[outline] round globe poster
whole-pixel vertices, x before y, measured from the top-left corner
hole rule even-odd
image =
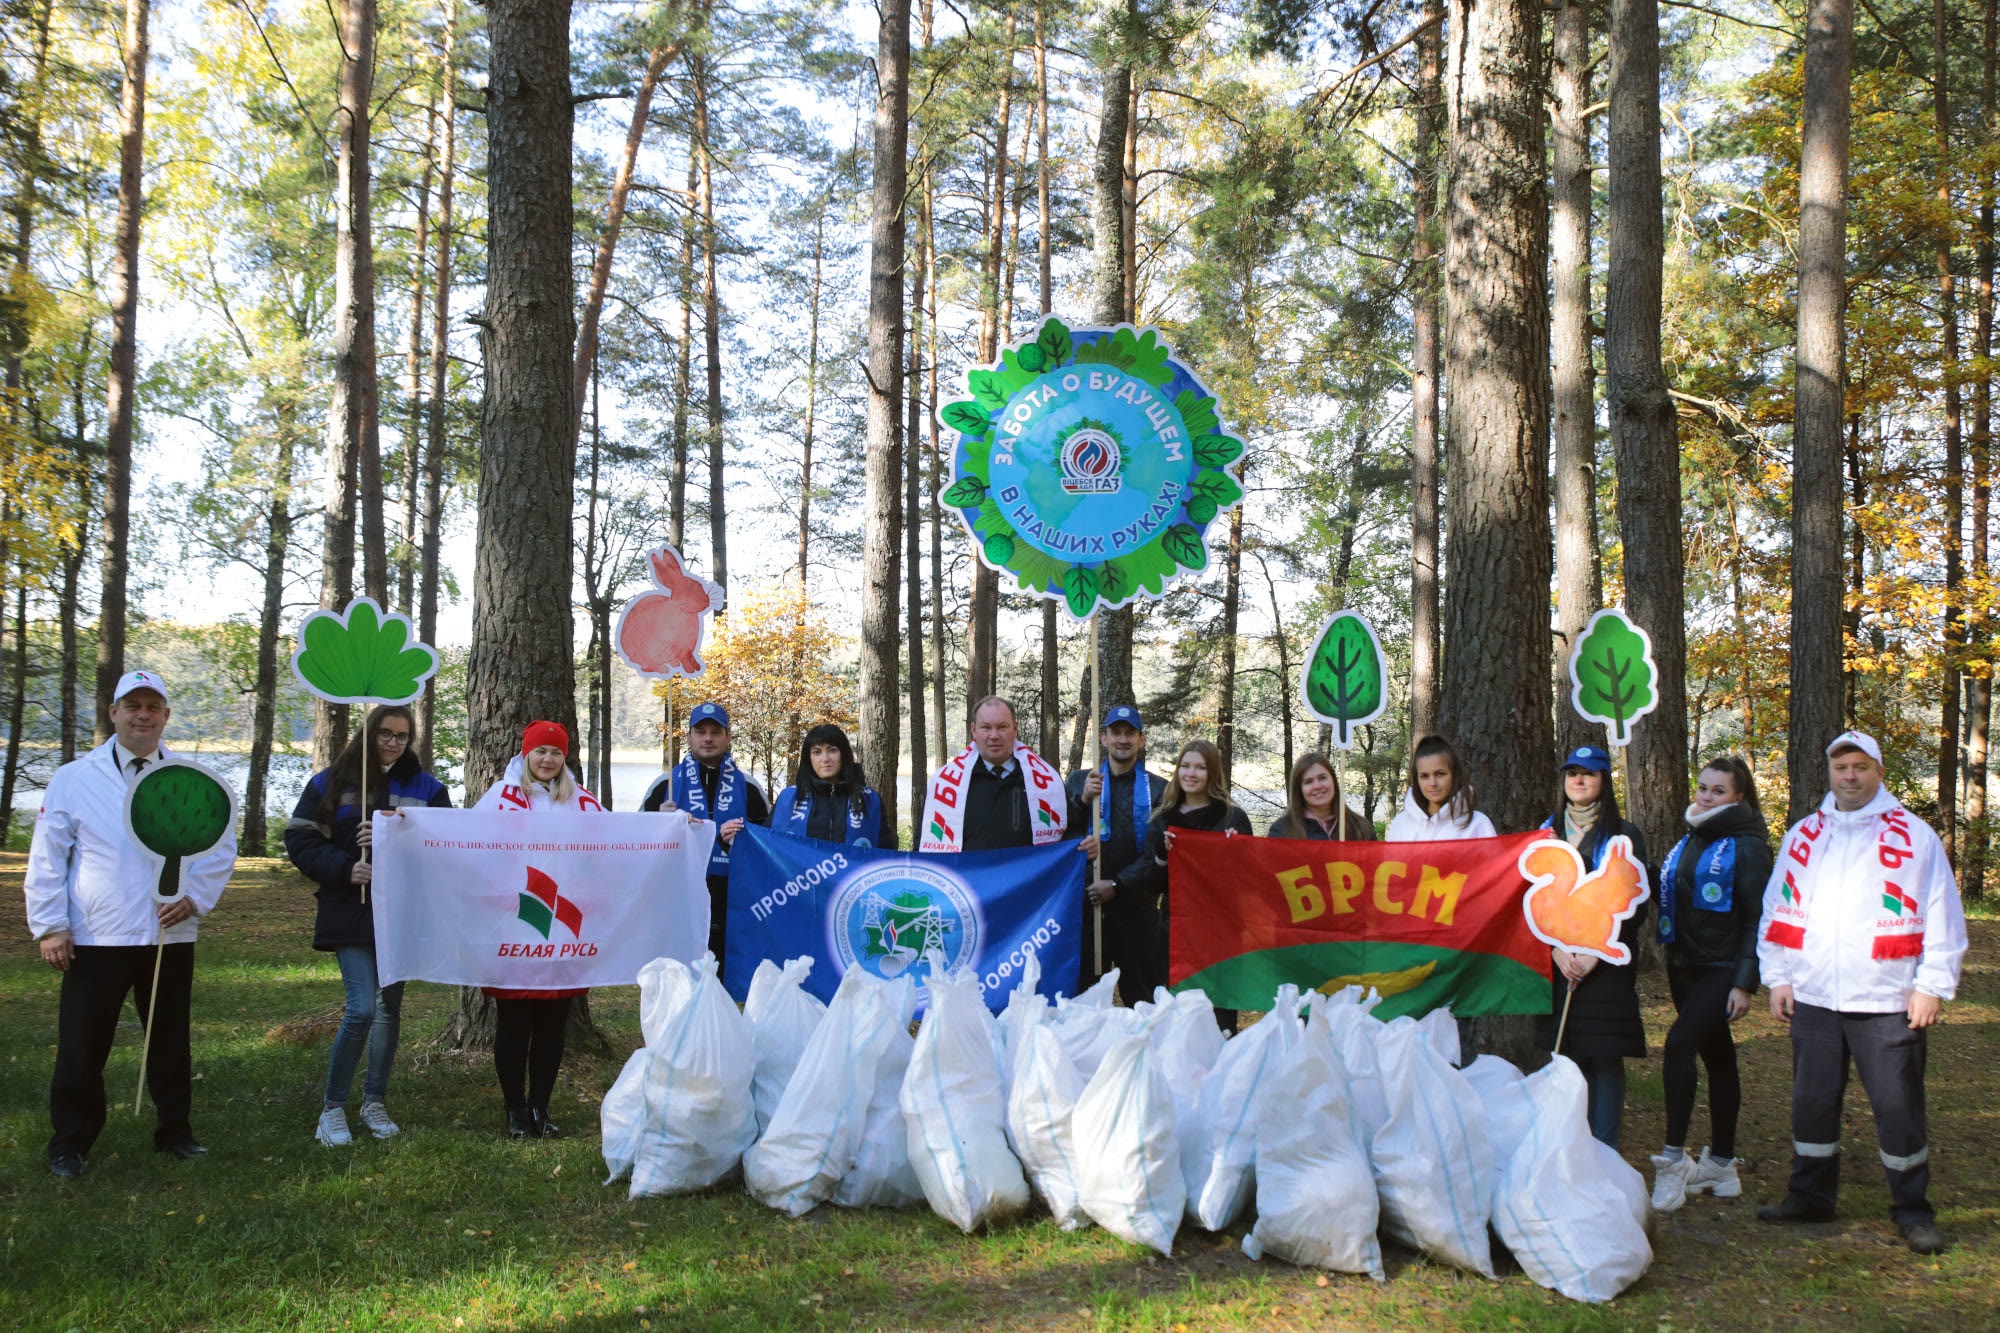
[[[1051,316],[1034,338],[1004,350],[999,363],[967,372],[968,399],[948,404],[939,415],[958,436],[952,480],[941,499],[958,514],[988,567],[1013,575],[1021,589],[1061,601],[1076,620],[1144,597],[1159,598],[1176,579],[1207,565],[1206,531],[1219,514],[1240,501],[1244,491],[1228,470],[1245,453],[1244,443],[1226,432],[1213,395],[1151,328],[1070,329]]]

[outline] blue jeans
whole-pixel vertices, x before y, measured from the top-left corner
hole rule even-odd
[[[1593,1137],[1614,1149],[1619,1147],[1625,1079],[1623,1058],[1618,1056],[1602,1057],[1577,1057],[1576,1062],[1586,1081],[1589,1128]]]
[[[385,987],[379,986],[375,951],[372,946],[351,946],[335,950],[345,990],[345,1012],[333,1042],[325,1098],[327,1106],[346,1106],[355,1070],[365,1044],[368,1056],[363,1086],[363,1101],[383,1101],[400,1033],[400,1007],[404,986],[401,982]]]

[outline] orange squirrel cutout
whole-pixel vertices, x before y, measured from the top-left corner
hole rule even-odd
[[[621,657],[642,675],[658,678],[699,675],[705,670],[699,655],[709,612],[723,604],[723,590],[715,584],[685,572],[685,565],[675,548],[664,545],[648,552],[656,586],[638,594],[624,607],[613,637]]]
[[[1631,950],[1618,939],[1621,924],[1634,915],[1649,893],[1646,869],[1635,859],[1630,838],[1620,834],[1609,839],[1600,869],[1587,873],[1579,852],[1568,842],[1554,837],[1532,843],[1521,852],[1516,865],[1530,884],[1522,908],[1531,932],[1544,942],[1622,966],[1632,962]]]

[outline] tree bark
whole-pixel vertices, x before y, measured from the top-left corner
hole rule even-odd
[[[807,401],[803,435],[796,562],[798,583],[802,593],[806,587],[811,497],[812,458],[816,420],[818,357],[824,250],[824,228],[826,200],[822,201],[815,223],[815,236],[809,306],[808,366],[806,379]]]
[[[0,844],[10,835],[24,729],[25,697],[27,678],[27,594],[28,572],[24,558],[17,564],[14,588],[14,629],[9,690],[8,734],[4,764],[0,771]]]
[[[338,11],[342,51],[338,90],[339,147],[335,196],[335,280],[332,398],[329,405],[329,430],[341,432],[331,451],[352,450],[358,493],[363,592],[386,606],[388,589],[379,421],[372,214],[371,111],[377,0],[341,0]]]
[[[253,697],[251,746],[244,794],[241,845],[250,855],[264,855],[267,849],[266,792],[275,727],[275,705],[287,558],[290,552],[292,487],[297,423],[288,403],[277,413],[277,452],[265,524],[264,574],[259,621],[255,689]]]
[[[1222,613],[1220,698],[1217,713],[1216,732],[1225,789],[1232,786],[1236,732],[1238,635],[1241,601],[1241,574],[1243,539],[1243,506],[1239,504],[1231,508],[1226,560]]]
[[[694,206],[690,203],[683,224],[680,259],[678,307],[679,331],[672,425],[672,460],[669,484],[669,520],[670,542],[676,551],[685,552],[686,518],[686,487],[689,458],[688,422],[690,409],[692,356],[692,309],[694,297]],[[697,195],[699,179],[697,140],[691,133],[688,152],[687,197],[692,201]]]
[[[918,818],[930,772],[926,711],[926,667],[924,647],[924,611],[921,554],[921,457],[917,442],[921,433],[923,402],[923,314],[929,265],[923,238],[918,239],[918,260],[910,266],[912,293],[909,314],[908,376],[904,394],[907,404],[907,429],[902,445],[904,483],[905,637],[909,661],[908,700],[912,765],[909,796],[913,822]]]
[[[111,695],[125,668],[132,444],[136,386],[136,325],[139,308],[139,249],[143,202],[145,92],[149,51],[149,0],[126,0],[120,109],[120,169],[113,272],[108,293],[112,324],[107,396],[104,512],[102,526],[101,588],[96,669],[96,741],[109,740]]]
[[[434,100],[428,109],[424,164],[418,191],[416,214],[416,233],[411,252],[411,314],[406,352],[406,372],[409,385],[408,417],[404,430],[401,473],[403,525],[397,560],[399,580],[398,607],[405,616],[414,613],[415,586],[420,523],[420,489],[423,423],[423,331],[426,290],[430,196],[436,164],[435,147],[438,109]]]
[[[1552,564],[1548,479],[1549,444],[1546,167],[1540,66],[1541,10],[1538,0],[1452,0],[1444,276],[1446,373],[1451,410],[1447,419],[1447,550],[1441,730],[1456,741],[1495,826],[1509,830],[1534,827],[1555,798],[1550,656],[1546,632]],[[1528,1059],[1532,1026],[1524,1018],[1473,1019],[1470,1034],[1475,1049]]]
[[[578,340],[572,376],[572,390],[577,413],[572,436],[580,439],[582,402],[587,379],[595,363],[600,319],[635,166],[649,116],[652,101],[660,76],[686,45],[681,39],[665,41],[652,51],[634,98],[633,113],[619,166],[614,179],[592,269],[590,283],[580,317]]]
[[[1981,196],[1976,239],[1975,356],[1980,368],[1974,383],[1974,421],[1972,435],[1973,506],[1970,571],[1974,586],[1986,589],[1991,572],[1990,550],[1992,439],[1996,179],[1990,163],[1981,173]],[[1960,869],[1960,882],[1968,897],[1984,897],[1989,836],[1987,794],[1994,662],[1989,648],[1983,671],[1972,680],[1968,710],[1967,773],[1965,854]],[[1981,25],[1982,49],[1981,127],[1990,140],[1996,129],[1996,66],[2000,66],[1996,40],[2000,35],[2000,9],[1995,0],[1984,0]],[[1990,603],[1982,616],[1982,628],[1989,640],[1993,612]]]
[[[1800,195],[1799,272],[1794,406],[1789,699],[1787,757],[1790,794],[1788,819],[1795,822],[1818,807],[1828,788],[1824,747],[1842,726],[1841,462],[1845,380],[1844,321],[1851,64],[1853,35],[1853,0],[1811,0],[1807,13]]]
[[[720,338],[721,317],[716,273],[718,240],[714,206],[714,163],[709,111],[709,74],[707,56],[699,53],[694,59],[694,123],[700,146],[701,227],[704,269],[703,286],[707,396],[706,410],[709,477],[709,510],[712,570],[710,576],[719,587],[727,589],[727,545],[724,416]]]
[[[908,112],[910,46],[909,0],[889,0],[880,7],[874,134],[870,246],[862,616],[859,697],[859,749],[881,800],[884,830],[897,828],[897,774],[899,757],[898,642],[901,404]]]
[[[1937,196],[1942,209],[1935,248],[1942,338],[1940,375],[1944,388],[1943,541],[1946,598],[1943,619],[1943,661],[1937,783],[1940,837],[1953,863],[1957,865],[1957,807],[1960,777],[1961,672],[1966,633],[1961,602],[1963,578],[1964,463],[1958,303],[1954,263],[1951,182],[1952,154],[1945,0],[1933,0],[1933,98],[1938,160]]]
[[[1590,14],[1582,0],[1563,0],[1555,12],[1551,155],[1554,181],[1552,219],[1553,470],[1555,495],[1558,628],[1564,664],[1603,600],[1596,506],[1596,451],[1591,278],[1592,184],[1589,109],[1591,105]],[[1580,746],[1604,744],[1604,727],[1581,718],[1569,701],[1558,670],[1557,750],[1565,755]]]
[[[1046,6],[1038,0],[1034,16],[1036,103],[1039,314],[1045,321],[1052,313],[1052,250],[1050,180],[1048,149],[1049,106],[1047,64]],[[1053,762],[1061,742],[1060,730],[1061,714],[1060,628],[1057,604],[1051,598],[1042,605],[1041,703],[1037,745],[1038,752]]]
[[[1631,734],[1625,814],[1645,832],[1649,847],[1671,846],[1689,793],[1684,574],[1678,422],[1661,363],[1663,236],[1661,179],[1658,0],[1611,0],[1609,271],[1606,298],[1607,405],[1618,478],[1618,513],[1627,613],[1651,635],[1659,706]]]
[[[1441,20],[1444,0],[1424,0],[1418,39],[1417,117],[1413,190],[1413,267],[1412,520],[1411,577],[1412,582],[1411,743],[1437,730],[1439,630],[1439,473],[1440,307],[1436,210],[1438,150],[1443,119],[1442,32],[1432,21]]]
[[[472,641],[467,680],[470,738],[466,780],[468,792],[483,792],[517,750],[522,726],[535,719],[561,722],[574,736],[576,696],[571,605],[573,554],[570,517],[575,478],[571,362],[575,336],[570,265],[572,126],[568,6],[527,0],[488,0],[490,63],[488,102],[488,294],[484,327],[486,389],[481,414],[482,445]]]
[[[435,645],[442,541],[444,463],[448,449],[446,427],[449,310],[453,264],[453,192],[456,158],[456,0],[446,0],[444,37],[441,58],[442,88],[439,101],[444,123],[444,140],[439,182],[436,245],[435,286],[432,303],[431,390],[425,458],[421,583],[419,598],[419,635],[423,642]],[[435,761],[434,733],[436,677],[427,683],[417,706],[422,761],[428,769]]]

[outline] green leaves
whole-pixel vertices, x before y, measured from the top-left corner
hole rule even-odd
[[[1378,718],[1386,707],[1387,664],[1372,625],[1359,613],[1344,610],[1330,617],[1320,631],[1302,682],[1302,699],[1309,711],[1334,728],[1334,743],[1343,750],[1354,747],[1356,729]]]
[[[1190,524],[1176,524],[1169,527],[1159,540],[1160,547],[1179,565],[1187,569],[1197,571],[1205,568],[1208,560],[1208,551],[1200,531]]]
[[[1216,400],[1191,390],[1184,390],[1176,395],[1175,406],[1191,438],[1199,441],[1201,437],[1219,430],[1219,421],[1216,411]]]
[[[1068,361],[1074,351],[1074,343],[1067,326],[1054,317],[1047,318],[1037,336],[1036,343],[1042,351],[1045,369],[1059,366]]]
[[[974,402],[961,400],[948,404],[939,414],[944,424],[969,439],[983,438],[989,433],[991,426],[990,412],[983,410]]]
[[[424,683],[438,670],[437,651],[413,638],[409,619],[399,614],[384,612],[371,598],[357,598],[341,613],[318,609],[302,622],[292,663],[293,671],[306,691],[334,703],[410,703],[421,695]]]
[[[164,862],[155,892],[162,902],[180,898],[180,870],[183,859],[208,852],[226,835],[234,822],[236,803],[233,791],[216,775],[201,764],[171,758],[148,769],[128,792],[124,812],[128,832],[145,848]]]
[[[1652,657],[1649,635],[1632,623],[1621,608],[1605,608],[1594,615],[1576,645],[1569,662],[1573,705],[1582,717],[1607,725],[1609,742],[1616,747],[1630,743],[1630,724],[1658,707],[1658,669]]]
[[[1100,592],[1099,574],[1091,568],[1079,566],[1070,569],[1065,586],[1065,595],[1072,615],[1080,620],[1088,617],[1095,608]]]
[[[1195,436],[1193,447],[1194,458],[1204,467],[1218,469],[1226,467],[1241,457],[1246,452],[1243,442],[1227,435],[1215,434]]]
[[[941,503],[951,508],[963,508],[977,506],[985,499],[988,489],[986,483],[975,477],[968,476],[959,479],[943,492],[940,498]]]
[[[1234,504],[1244,496],[1243,488],[1228,473],[1218,470],[1206,470],[1199,474],[1190,487],[1192,494],[1209,499],[1216,507],[1226,507]]]
[[[967,373],[967,384],[978,406],[984,409],[988,415],[1000,411],[1005,405],[1010,395],[1007,379],[1001,372],[989,369],[975,369]]]
[[[984,558],[988,565],[997,569],[1006,565],[1013,555],[1016,545],[1015,539],[1012,535],[1001,534],[988,537],[983,545]]]
[[[1173,379],[1174,371],[1168,364],[1170,350],[1151,329],[1136,338],[1130,328],[1120,328],[1108,337],[1076,346],[1074,356],[1075,364],[1104,364],[1121,370],[1161,388]]]

